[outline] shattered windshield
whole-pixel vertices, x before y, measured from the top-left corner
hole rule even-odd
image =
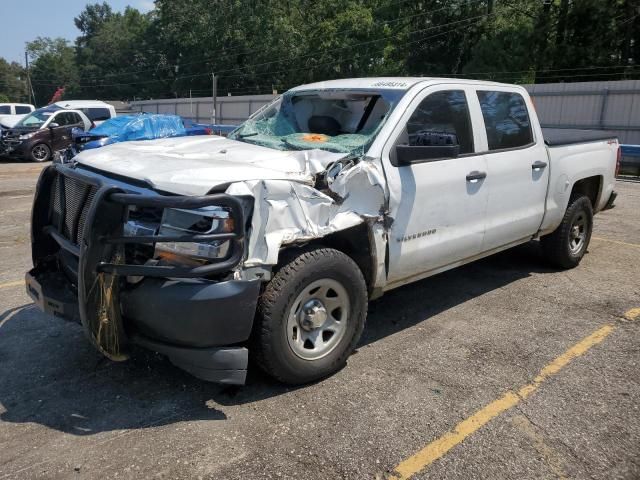
[[[373,141],[387,118],[404,94],[405,90],[354,90],[333,89],[329,90],[311,90],[287,92],[267,106],[257,112],[228,136],[232,139],[280,150],[298,150],[319,149],[362,156]]]
[[[31,128],[41,127],[58,109],[47,108],[45,109],[40,109],[36,110],[20,120],[15,126],[18,127],[33,127]]]

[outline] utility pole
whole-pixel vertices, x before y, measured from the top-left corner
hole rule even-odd
[[[216,123],[216,113],[217,93],[217,88],[216,82],[217,84],[217,79],[215,73],[212,73],[212,108],[211,123],[214,124]]]
[[[32,97],[32,99],[34,107],[36,102],[35,99],[35,95],[32,84],[30,78],[30,74],[28,57],[28,53],[29,52],[25,51],[25,63],[27,79],[28,95],[31,100]]]

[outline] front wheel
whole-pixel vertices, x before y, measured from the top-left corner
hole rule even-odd
[[[591,237],[593,225],[593,212],[591,202],[585,195],[571,199],[564,216],[562,222],[554,232],[541,238],[541,244],[545,255],[554,266],[565,269],[573,268],[577,266],[586,252]]]
[[[368,301],[366,284],[360,269],[352,259],[340,251],[328,248],[317,248],[296,253],[287,260],[266,287],[259,304],[259,314],[254,332],[257,361],[260,367],[276,379],[288,384],[303,384],[328,376],[341,368],[355,348],[364,327]]]
[[[32,147],[30,154],[31,160],[39,163],[48,161],[51,157],[51,150],[49,146],[43,143],[41,143]]]

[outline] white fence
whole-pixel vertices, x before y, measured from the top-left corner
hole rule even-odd
[[[640,80],[621,81],[565,83],[527,85],[527,89],[534,99],[538,115],[543,126],[555,128],[571,128],[613,131],[624,144],[640,144]]]
[[[574,128],[611,131],[617,134],[622,143],[640,144],[640,80],[622,81],[565,83],[524,85],[533,97],[539,117],[543,126],[557,128]],[[156,113],[172,113],[201,122],[212,123],[212,97],[190,98],[183,98],[164,100],[135,101],[131,103],[133,111],[142,111]],[[253,95],[247,96],[218,97],[216,104],[216,124],[238,124],[245,120],[249,115],[274,98],[274,95]]]
[[[132,111],[175,114],[195,121],[205,123],[213,123],[212,97],[199,97],[197,98],[183,98],[140,101],[131,102]],[[215,124],[238,124],[242,122],[258,109],[272,100],[275,95],[253,95],[249,96],[236,96],[218,97],[216,103],[216,113]]]

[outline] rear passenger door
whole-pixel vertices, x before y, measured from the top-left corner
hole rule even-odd
[[[61,140],[60,148],[63,149],[68,147],[72,140],[72,130],[75,128],[85,129],[85,125],[83,120],[81,116],[76,112],[66,112],[67,122],[66,129]]]
[[[495,88],[477,88],[475,101],[479,103],[484,124],[487,171],[486,185],[489,190],[486,217],[486,229],[482,250],[488,251],[527,239],[538,231],[544,215],[550,168],[541,132],[537,123],[531,121],[532,103],[517,88],[505,87]]]
[[[71,124],[69,126],[69,131],[70,133],[73,128],[80,128],[84,130],[85,126],[84,122],[81,116],[76,112],[67,112],[70,117]]]

